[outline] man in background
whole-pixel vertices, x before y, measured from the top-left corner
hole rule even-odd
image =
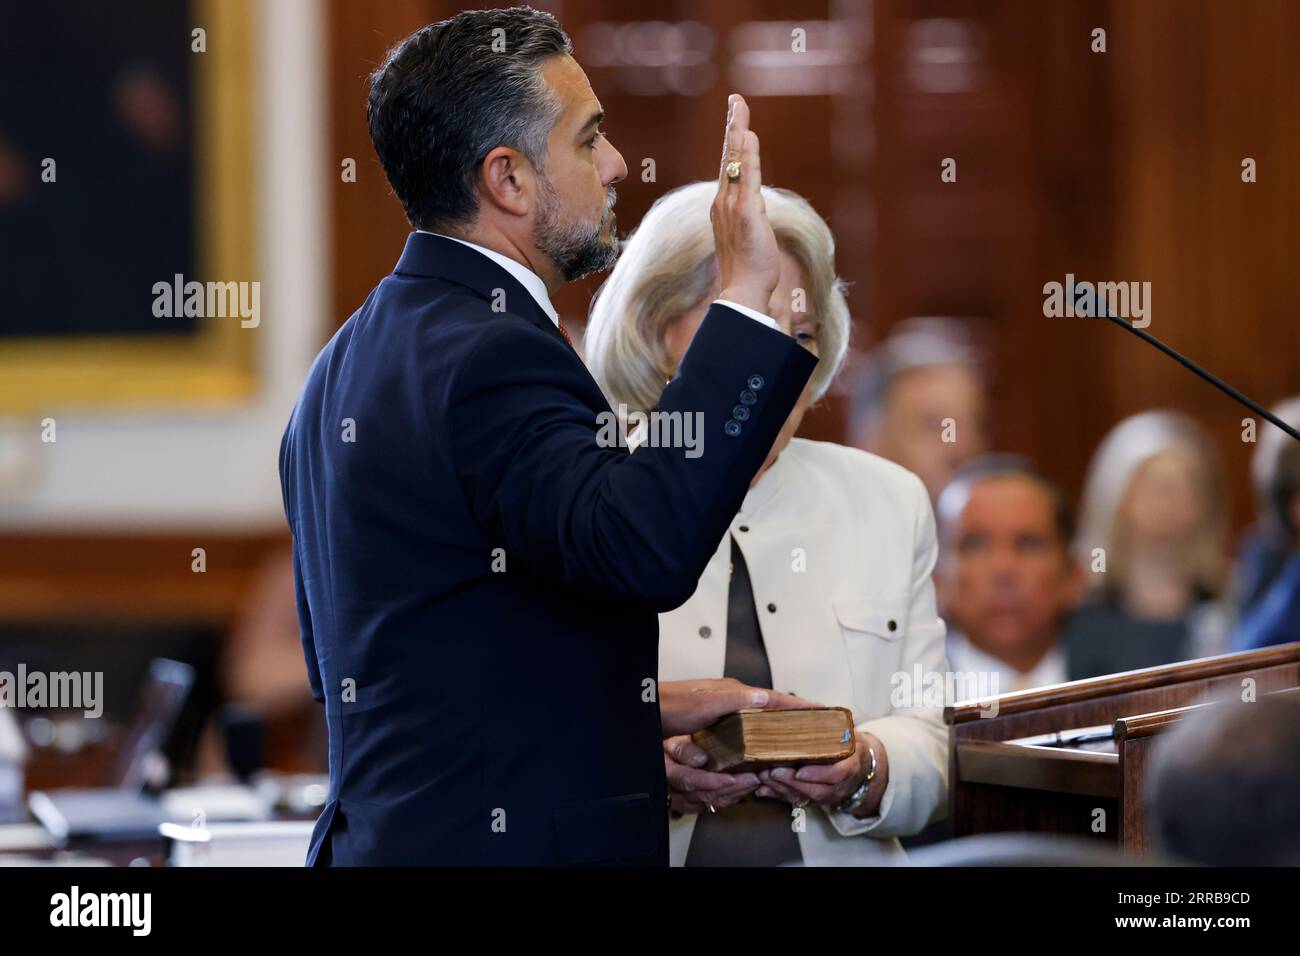
[[[1261,423],[1256,447],[1251,460],[1251,483],[1254,494],[1257,520],[1240,535],[1237,566],[1234,570],[1233,588],[1240,615],[1245,616],[1264,595],[1294,550],[1287,528],[1287,521],[1275,505],[1273,488],[1279,457],[1285,448],[1295,443],[1291,437],[1269,423]],[[1300,396],[1292,396],[1274,405],[1273,412],[1281,420],[1294,427],[1300,427]]]
[[[1278,449],[1266,491],[1266,505],[1270,523],[1285,546],[1283,561],[1262,595],[1242,616],[1232,643],[1232,650],[1250,650],[1300,640],[1300,443],[1288,439],[1287,444]]]
[[[977,352],[965,327],[958,319],[919,317],[903,321],[869,354],[857,380],[850,408],[849,443],[898,463],[920,477],[934,501],[962,463],[984,454],[988,447],[985,387]]]
[[[993,455],[968,463],[941,494],[937,508],[940,556],[935,575],[941,614],[949,624],[948,657],[953,672],[994,674],[998,682],[995,694],[1062,682],[1074,678],[1061,636],[1065,622],[1082,597],[1082,574],[1068,551],[1073,531],[1070,510],[1059,489],[1026,461],[1015,456]]]

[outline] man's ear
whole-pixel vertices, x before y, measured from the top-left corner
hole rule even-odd
[[[501,146],[495,148],[488,153],[480,167],[479,182],[482,201],[511,216],[526,217],[531,211],[537,195],[535,171],[529,161],[519,152],[509,147]]]

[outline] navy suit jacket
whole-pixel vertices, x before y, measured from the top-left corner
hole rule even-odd
[[[282,441],[279,472],[291,531],[301,635],[314,696],[324,704],[329,740],[330,792],[311,840],[308,864],[441,865],[666,864],[666,794],[657,693],[657,614],[687,600],[817,361],[793,339],[725,306],[712,306],[662,400],[661,410],[704,413],[704,453],[689,458],[682,448],[642,447],[633,455],[598,439],[610,405],[578,356],[522,284],[484,255],[446,238],[413,232],[400,261],[315,359]]]

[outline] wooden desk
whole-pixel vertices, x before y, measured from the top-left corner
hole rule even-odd
[[[950,730],[950,808],[955,836],[1004,831],[1063,833],[1116,843],[1127,851],[1141,853],[1150,849],[1142,801],[1151,744],[1156,735],[1209,696],[1240,697],[1244,679],[1254,680],[1257,695],[1300,687],[1300,647],[1299,643],[1122,673],[956,704],[944,711]],[[1075,747],[1045,746],[1028,739],[1057,732],[1111,726],[1113,738]]]

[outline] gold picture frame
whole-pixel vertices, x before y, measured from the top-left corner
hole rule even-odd
[[[49,337],[0,342],[0,414],[42,414],[69,408],[78,410],[165,407],[229,408],[244,402],[256,389],[256,328],[242,328],[239,318],[204,318],[198,331],[174,335]],[[255,225],[256,201],[253,161],[254,75],[254,37],[251,0],[194,0],[195,26],[205,29],[206,52],[194,52],[195,158],[196,262],[201,276],[226,281],[253,281],[256,261]]]

